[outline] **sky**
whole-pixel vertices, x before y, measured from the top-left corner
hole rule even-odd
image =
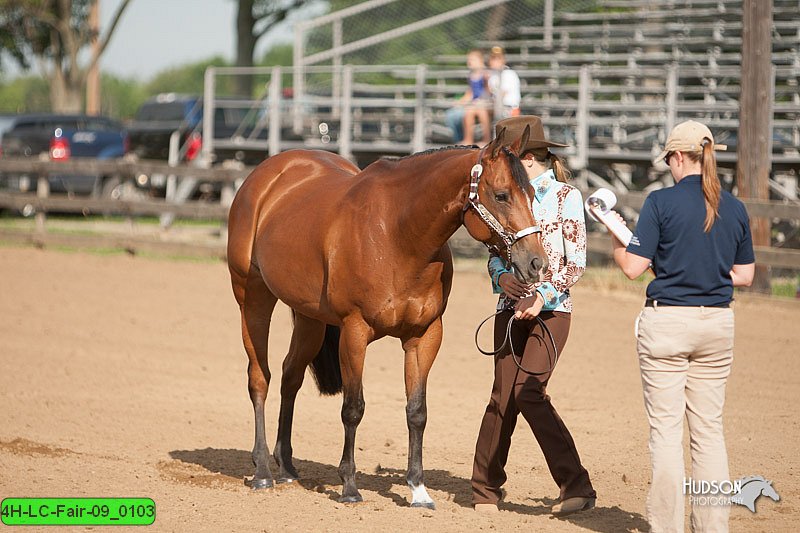
[[[235,52],[235,0],[131,0],[101,60],[101,67],[104,72],[127,78],[147,80],[160,71],[164,69],[217,56],[232,60]],[[260,40],[255,57],[259,57],[275,42],[292,42],[291,23],[285,23],[273,33]],[[106,30],[121,0],[100,0],[101,33]]]

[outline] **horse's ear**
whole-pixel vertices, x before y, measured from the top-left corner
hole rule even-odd
[[[519,157],[527,144],[530,137],[530,126],[526,125],[521,137],[513,142],[509,147],[510,151]]]
[[[505,136],[507,128],[503,127],[499,132],[497,136],[492,143],[491,158],[495,160],[498,156],[500,151],[503,146]]]

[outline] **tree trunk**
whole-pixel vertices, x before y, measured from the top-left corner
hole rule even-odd
[[[47,75],[50,83],[50,99],[52,111],[56,113],[75,114],[80,114],[83,110],[84,96],[84,78],[78,73],[65,73],[58,68]]]
[[[771,165],[773,97],[773,68],[771,57],[772,0],[745,0],[743,4],[742,53],[742,70],[740,104],[740,119],[737,156],[737,186],[740,197],[761,200],[769,200],[769,176]],[[770,219],[762,217],[751,217],[751,225],[753,246],[770,247]],[[751,291],[770,293],[770,273],[768,265],[757,264]]]
[[[237,25],[236,66],[247,67],[253,66],[255,49],[257,40],[254,34],[254,28],[256,20],[253,14],[253,6],[254,0],[238,0]],[[252,97],[253,80],[252,76],[239,75],[234,77],[235,83],[235,90],[238,96],[248,97]]]

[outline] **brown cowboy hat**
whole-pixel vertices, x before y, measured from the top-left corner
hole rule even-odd
[[[501,120],[495,125],[495,135],[497,136],[502,129],[506,128],[505,138],[515,140],[521,137],[524,131],[526,126],[530,126],[530,136],[528,141],[525,146],[521,148],[520,153],[530,150],[538,149],[548,147],[566,147],[569,145],[552,142],[546,139],[544,133],[541,118],[533,115],[522,115]]]

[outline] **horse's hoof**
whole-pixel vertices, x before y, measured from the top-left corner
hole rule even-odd
[[[253,478],[250,484],[252,490],[260,490],[274,487],[273,486],[273,480],[266,478]]]
[[[290,484],[294,482],[298,479],[297,477],[287,476],[280,476],[280,477],[276,479],[276,483],[279,484]]]
[[[343,496],[338,499],[339,503],[358,503],[363,501],[363,499],[360,494],[355,494],[357,495],[349,496]]]
[[[435,510],[435,503],[433,502],[415,502],[411,504],[412,509],[413,508],[424,508],[432,510]]]

